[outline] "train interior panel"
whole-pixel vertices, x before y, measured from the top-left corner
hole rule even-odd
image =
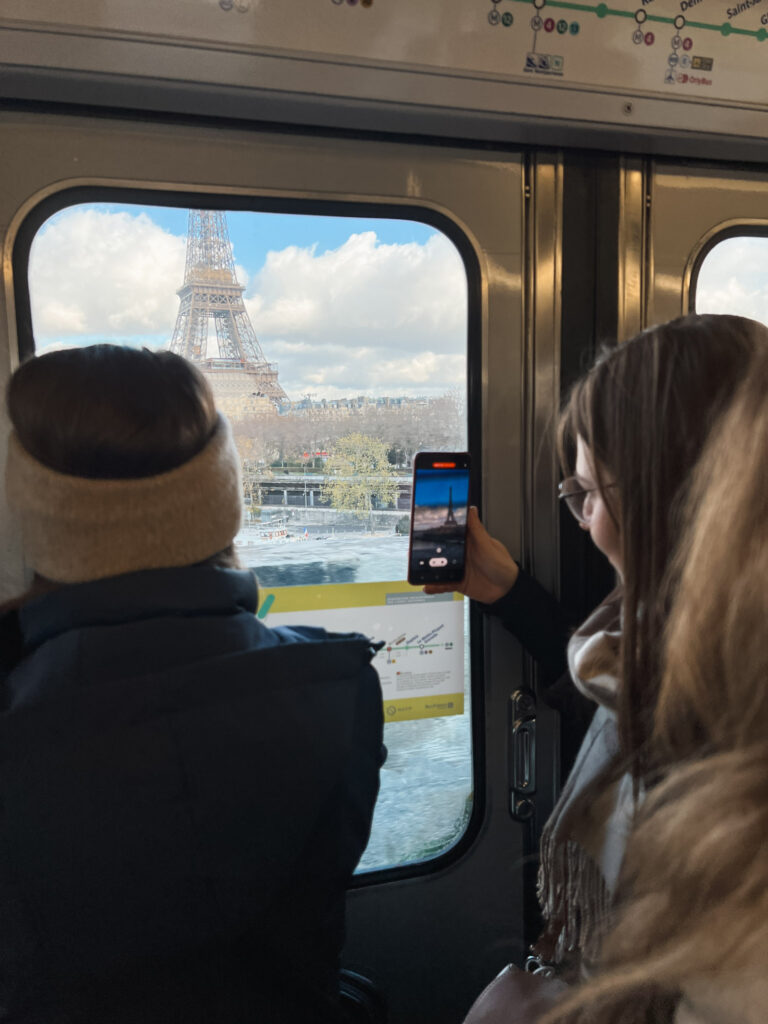
[[[479,991],[508,962],[522,963],[540,924],[535,891],[538,843],[579,737],[540,698],[538,669],[513,637],[466,598],[430,599],[406,583],[411,458],[418,448],[472,452],[471,498],[491,532],[579,620],[615,583],[613,574],[556,500],[559,470],[554,429],[563,396],[600,347],[691,310],[768,316],[764,267],[768,216],[761,13],[662,0],[623,7],[516,0],[433,3],[337,0],[287,5],[273,0],[39,3],[6,0],[0,15],[0,334],[0,376],[4,385],[19,362],[47,350],[106,341],[176,350],[202,365],[235,426],[244,474],[246,519],[237,544],[263,584],[260,614],[275,624],[306,621],[379,635],[387,760],[371,841],[348,894],[344,966],[370,980],[386,1005],[390,1024],[459,1023]],[[27,579],[16,525],[2,515],[2,598],[18,593]],[[379,482],[360,499],[349,481],[376,463]],[[343,447],[354,436],[369,438],[363,462]]]

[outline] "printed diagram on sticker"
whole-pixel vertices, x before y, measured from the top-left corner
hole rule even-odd
[[[383,645],[372,661],[381,681],[385,717],[388,722],[463,714],[465,678],[465,600],[456,594],[425,595],[420,589],[399,581],[394,582],[275,588],[262,591],[259,616],[270,626],[318,625],[332,632],[356,631]]]
[[[395,639],[386,643],[385,650],[387,657],[387,664],[396,664],[403,656],[414,655],[432,655],[438,649],[452,650],[454,646],[454,640],[439,640],[440,635],[445,627],[445,623],[441,623],[420,637],[417,633],[409,637],[404,633]]]

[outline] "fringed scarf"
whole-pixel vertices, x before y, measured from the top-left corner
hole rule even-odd
[[[635,809],[632,777],[627,773],[618,777],[610,770],[617,765],[619,747],[616,709],[619,680],[622,593],[619,587],[605,600],[573,635],[568,645],[568,662],[571,675],[579,690],[599,705],[559,799],[542,833],[538,894],[547,925],[534,950],[542,959],[561,965],[575,961],[581,971],[598,956],[602,938],[608,926],[614,894]]]

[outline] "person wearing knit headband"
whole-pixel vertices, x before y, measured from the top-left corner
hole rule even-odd
[[[368,638],[307,627],[270,629],[256,618],[258,591],[254,574],[239,567],[233,544],[243,514],[239,461],[229,425],[215,408],[209,385],[195,367],[172,353],[101,345],[49,353],[24,363],[10,379],[6,498],[16,520],[32,586],[2,608],[0,670],[0,921],[0,1007],[19,1024],[227,1023],[240,1020],[337,1022],[340,1018],[339,957],[343,943],[345,890],[368,840],[383,753],[381,692]]]

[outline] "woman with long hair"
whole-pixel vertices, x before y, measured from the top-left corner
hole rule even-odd
[[[689,528],[676,565],[680,579],[668,628],[666,656],[650,746],[661,779],[646,799],[628,847],[619,910],[600,959],[604,973],[547,1020],[547,1024],[632,1024],[652,1021],[658,1024],[759,1024],[768,1015],[768,845],[768,460],[768,353],[758,354],[734,402],[706,448],[696,472],[688,504]]]
[[[473,510],[469,522],[467,573],[460,589],[501,619],[545,669],[543,698],[567,715],[580,714],[585,701],[597,709],[542,838],[539,885],[545,928],[535,950],[546,969],[571,979],[587,973],[600,951],[635,810],[656,756],[649,737],[660,683],[663,642],[669,611],[669,593],[663,582],[679,541],[691,474],[713,423],[732,397],[757,349],[768,349],[768,330],[757,322],[734,316],[688,316],[647,330],[599,357],[592,369],[574,385],[560,421],[559,441],[564,474],[559,494],[617,572],[618,586],[565,643],[566,629],[558,604],[516,565],[504,546],[487,534]],[[557,666],[564,668],[567,657],[567,677],[554,682]]]
[[[19,521],[25,560],[35,575],[29,591],[5,606],[0,694],[0,1016],[25,1024],[226,1024],[246,1020],[335,1023],[340,1019],[338,958],[343,944],[345,891],[368,839],[382,753],[381,693],[368,639],[309,627],[270,629],[256,617],[258,591],[253,573],[239,569],[233,546],[243,509],[238,459],[228,423],[217,413],[207,381],[188,361],[169,353],[101,345],[46,354],[22,364],[9,382],[8,410],[12,426],[6,469],[6,499]]]

